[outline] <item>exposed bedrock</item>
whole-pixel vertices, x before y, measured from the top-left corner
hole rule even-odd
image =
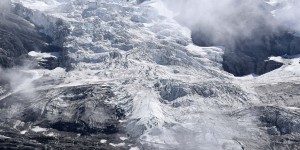
[[[48,147],[62,148],[68,146],[74,147],[75,145],[86,149],[89,147],[93,149],[118,149],[118,147],[111,146],[109,143],[100,143],[101,138],[108,140],[112,143],[121,143],[120,137],[127,137],[123,124],[119,120],[123,119],[125,115],[122,109],[108,103],[116,98],[115,94],[112,91],[110,86],[98,85],[83,85],[85,86],[64,87],[52,89],[42,90],[32,93],[19,93],[8,96],[0,101],[0,107],[1,111],[0,115],[1,121],[6,123],[0,125],[0,129],[6,129],[5,132],[1,130],[1,135],[11,137],[6,140],[0,137],[0,147],[12,148],[17,146],[24,147],[28,146],[29,148]],[[27,142],[23,139],[32,139],[32,142]],[[23,135],[20,134],[21,131],[26,131]],[[130,138],[126,141],[130,144]],[[124,150],[129,147],[123,146]],[[54,136],[46,135],[50,133]],[[67,144],[71,142],[71,146]],[[9,127],[14,125],[14,128]],[[91,145],[84,145],[89,143]]]
[[[188,95],[192,95],[195,94],[205,98],[224,97],[222,98],[232,97],[236,97],[236,99],[242,101],[246,101],[246,96],[244,92],[237,87],[229,83],[221,83],[217,81],[211,82],[206,82],[194,84],[189,84],[185,83],[175,80],[170,80],[164,79],[154,85],[160,92],[160,94],[161,98],[165,100],[172,101],[184,96]]]
[[[267,127],[274,127],[277,129],[271,130],[269,128],[269,134],[277,135],[281,134],[279,135],[293,134],[291,133],[299,134],[300,132],[300,123],[299,112],[287,109],[280,108],[274,107],[265,107],[261,109],[263,115],[260,118],[262,122],[266,123]],[[270,132],[272,131],[278,131],[276,132]]]
[[[11,67],[15,65],[15,64],[19,64],[18,60],[22,60],[22,57],[26,57],[26,54],[30,51],[36,50],[47,49],[47,38],[36,31],[36,29],[27,21],[20,17],[16,15],[11,13],[8,13],[1,17],[0,16],[1,21],[0,22],[0,39],[1,37],[0,44],[0,65],[3,67]]]
[[[39,101],[38,99],[28,100],[27,102],[31,101],[33,103],[28,103],[28,105],[20,114],[21,120],[25,122],[32,122],[39,126],[52,128],[61,131],[80,133],[84,134],[95,133],[100,132],[109,134],[118,132],[117,128],[118,124],[115,108],[104,103],[115,97],[109,87],[101,86],[102,85],[96,86],[88,85],[90,86],[67,87],[67,88],[52,89],[44,91],[39,91],[38,97],[44,97],[46,96],[48,100]],[[8,103],[12,104],[18,100],[18,95],[13,95],[5,99],[2,103],[8,104],[7,100],[12,100]],[[36,101],[35,103],[32,101]]]
[[[261,85],[257,87],[255,89],[258,94],[261,101],[266,104],[272,104],[283,105],[289,107],[293,107],[295,108],[300,107],[300,103],[299,100],[300,96],[299,92],[300,90],[300,86],[298,83],[294,83],[282,82],[281,83],[265,85]]]
[[[299,116],[300,114],[299,110],[292,109],[275,106],[253,106],[248,108],[236,111],[231,114],[231,117],[235,117],[239,122],[245,120],[249,119],[256,123],[260,130],[262,134],[267,134],[269,138],[263,139],[268,142],[263,149],[274,149],[278,150],[293,149],[299,149],[300,141],[299,136],[300,132],[299,128],[300,124]]]
[[[267,132],[270,136],[272,142],[270,142],[270,147],[273,149],[299,149],[300,141],[299,137],[300,131],[299,129],[300,125],[300,120],[299,118],[300,112],[294,110],[281,108],[279,107],[261,107],[260,110],[262,115],[260,116],[260,120],[265,124],[263,125],[267,128]]]
[[[11,11],[2,12],[0,16],[0,55],[0,66],[5,68],[9,68],[18,65],[23,65],[29,57],[27,54],[31,51],[45,52],[48,53],[55,52],[59,54],[59,59],[52,59],[46,58],[41,62],[37,62],[37,65],[48,69],[52,69],[58,66],[62,66],[63,67],[67,65],[67,60],[66,53],[64,50],[63,45],[65,38],[68,34],[69,30],[60,19],[52,18],[37,12],[24,7],[19,4],[15,4]],[[42,20],[38,20],[38,18],[42,18]]]
[[[296,37],[286,31],[274,36],[263,35],[259,35],[241,42],[237,43],[234,48],[227,48],[224,53],[223,60],[223,66],[224,70],[229,72],[237,76],[241,76],[251,74],[253,73],[259,75],[269,72],[275,69],[280,68],[283,64],[279,62],[271,61],[273,60],[268,60],[268,57],[273,56],[294,55],[300,53],[300,44],[299,37]]]
[[[279,62],[269,61],[267,57],[274,56],[291,55],[295,55],[300,53],[300,38],[294,35],[286,30],[276,31],[277,32],[265,28],[259,28],[249,37],[245,38],[233,39],[229,36],[224,36],[224,38],[219,41],[215,41],[214,37],[210,35],[206,35],[206,31],[202,31],[203,29],[199,28],[192,30],[192,36],[193,42],[198,45],[203,46],[221,45],[225,47],[223,58],[223,66],[224,70],[233,74],[236,76],[241,76],[250,74],[254,73],[260,75],[278,68],[282,66],[283,64]]]

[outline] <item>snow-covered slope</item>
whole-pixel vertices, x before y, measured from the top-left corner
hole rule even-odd
[[[110,137],[102,133],[112,132],[111,130],[98,133],[96,129],[101,128],[105,122],[118,126],[125,131],[121,136],[128,134],[132,141],[125,141],[121,143],[103,142],[114,148],[125,148],[158,149],[264,149],[270,145],[272,139],[261,126],[260,117],[266,105],[261,102],[255,90],[257,85],[264,85],[269,83],[269,77],[271,76],[278,81],[279,77],[275,71],[260,77],[250,78],[236,78],[222,70],[221,66],[223,50],[219,47],[200,47],[193,45],[188,29],[178,24],[173,18],[174,14],[169,11],[160,0],[147,1],[137,6],[136,1],[108,0],[99,1],[79,0],[54,0],[50,1],[36,0],[13,1],[35,12],[28,16],[31,21],[42,28],[47,35],[59,17],[70,30],[63,43],[71,70],[66,71],[62,68],[57,68],[53,70],[35,69],[31,82],[35,85],[34,98],[30,95],[25,105],[32,111],[41,110],[41,116],[29,121],[20,119],[19,115],[27,111],[27,109],[14,106],[15,114],[9,114],[14,125],[26,131],[32,130],[31,125],[49,127],[50,131],[42,130],[45,134],[51,131],[63,136],[66,134],[57,131],[75,131],[82,134],[92,132],[92,136]],[[14,93],[6,92],[10,94],[1,98],[2,103],[19,96]],[[289,82],[298,80],[298,74],[283,73],[285,75],[289,74]],[[4,117],[12,107],[2,106]],[[70,122],[80,127],[74,129],[64,122]],[[26,123],[30,124],[30,128],[26,129]],[[43,56],[48,55],[44,53],[37,56]],[[288,66],[284,66],[284,70],[288,70]],[[109,111],[117,109],[113,114]],[[38,53],[31,52],[35,57]],[[21,100],[17,98],[16,103]],[[22,14],[22,10],[18,13]]]

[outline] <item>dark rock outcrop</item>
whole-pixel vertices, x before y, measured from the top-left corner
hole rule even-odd
[[[256,87],[255,91],[260,95],[259,99],[265,104],[273,104],[284,105],[290,107],[300,107],[300,103],[299,100],[300,96],[299,93],[300,89],[300,85],[297,83],[279,82],[281,83],[266,85],[261,85],[257,87]]]
[[[67,54],[63,49],[63,45],[65,38],[69,33],[68,27],[64,25],[63,21],[59,19],[56,19],[57,21],[53,23],[49,22],[51,29],[47,29],[47,27],[36,25],[30,18],[30,14],[34,13],[30,10],[25,8],[19,4],[15,4],[11,11],[1,12],[0,17],[0,66],[5,68],[9,68],[18,65],[23,65],[28,59],[28,52],[32,51],[47,52],[54,52],[59,53],[59,58],[54,60],[50,58],[43,62],[37,62],[42,65],[39,66],[49,69],[53,69],[59,66],[66,67],[68,63]],[[48,16],[42,16],[45,20]],[[45,32],[42,31],[49,31],[49,35]]]
[[[0,131],[0,148],[9,149],[66,149],[70,148],[87,149],[128,149],[135,143],[130,139],[126,139],[126,143],[123,147],[114,146],[109,143],[124,143],[125,141],[120,139],[120,137],[127,137],[123,124],[118,120],[125,117],[125,113],[122,109],[107,103],[113,100],[115,96],[110,87],[102,85],[83,85],[81,86],[75,86],[41,90],[35,94],[31,93],[27,97],[20,93],[8,96],[0,101],[1,118]],[[25,107],[18,109],[14,108],[20,104]],[[14,112],[14,116],[8,115],[10,112]],[[44,130],[35,130],[35,127],[41,128]],[[99,142],[103,139],[107,140],[107,142]],[[23,133],[20,131],[27,131]]]
[[[127,150],[131,148],[128,146],[120,147],[112,146],[109,142],[119,143],[124,141],[118,140],[118,136],[112,135],[107,136],[107,135],[81,136],[80,136],[66,132],[65,133],[61,132],[59,136],[50,136],[44,133],[36,132],[28,132],[25,134],[20,134],[18,130],[9,128],[10,127],[0,125],[1,132],[0,133],[2,135],[0,138],[0,149],[10,149],[15,150],[13,149],[24,150],[40,150],[55,149],[59,150],[64,149],[82,149],[105,150]],[[106,143],[100,142],[105,138],[108,142]],[[53,133],[57,131],[53,130],[52,131],[48,131],[48,133]]]
[[[299,110],[285,108],[278,106],[254,106],[252,107],[234,112],[232,115],[238,118],[250,118],[255,119],[251,121],[256,122],[262,132],[268,134],[269,138],[264,140],[269,141],[264,149],[274,149],[278,150],[291,149],[300,149],[300,140],[299,136],[300,130],[299,131],[300,121],[299,117],[300,113]]]
[[[271,140],[271,144],[270,145],[271,149],[299,149],[300,141],[299,136],[300,130],[300,122],[299,118],[300,112],[294,110],[281,108],[279,107],[273,107],[269,106],[271,107],[259,107],[259,110],[261,114],[260,119],[265,127],[267,128],[267,132],[270,136]]]
[[[299,112],[294,112],[286,109],[274,107],[264,107],[262,110],[263,114],[260,119],[261,119],[262,122],[267,123],[267,126],[270,127],[275,127],[280,134],[282,135],[294,133],[300,133],[300,123]]]
[[[182,97],[183,97],[191,93],[196,94],[204,98],[206,98],[227,97],[228,95],[233,96],[235,96],[237,100],[239,100],[242,102],[246,101],[247,97],[243,91],[242,91],[237,87],[233,85],[228,83],[212,82],[204,82],[197,84],[189,84],[191,85],[175,80],[169,80],[165,79],[167,80],[161,80],[160,83],[156,83],[154,86],[159,92],[160,95],[163,100],[166,100],[170,102]]]
[[[11,13],[7,13],[9,14],[4,14],[1,18],[0,25],[0,65],[3,67],[7,68],[19,63],[18,61],[30,51],[39,50],[43,50],[47,49],[47,41],[48,39],[44,36],[43,36],[27,21],[20,17]]]
[[[206,46],[221,45],[225,47],[223,58],[223,66],[224,70],[237,76],[241,76],[250,74],[254,73],[260,75],[278,68],[284,64],[272,61],[268,61],[268,57],[272,56],[293,55],[300,53],[300,44],[299,37],[295,36],[287,30],[283,29],[275,30],[268,29],[268,25],[261,24],[262,27],[258,28],[254,30],[251,36],[247,37],[231,38],[233,37],[225,37],[221,40],[215,41],[215,36],[213,31],[211,31],[211,34],[207,34],[207,28],[200,29],[202,28],[200,27],[192,30],[192,38],[194,43],[200,46]]]
[[[299,38],[294,36],[286,31],[283,31],[277,35],[267,35],[273,33],[267,33],[263,35],[258,35],[251,38],[243,42],[239,42],[233,47],[227,47],[223,56],[223,66],[224,70],[229,72],[237,76],[241,76],[250,74],[254,73],[260,75],[278,68],[282,66],[283,64],[279,62],[268,60],[268,57],[273,56],[292,55],[299,54],[300,52],[299,42]]]

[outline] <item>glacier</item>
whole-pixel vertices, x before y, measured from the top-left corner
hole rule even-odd
[[[177,22],[174,18],[176,14],[167,8],[162,0],[139,1],[127,0],[12,0],[16,14],[31,22],[42,33],[54,39],[52,43],[59,52],[55,51],[33,50],[28,53],[32,60],[39,62],[37,67],[28,66],[16,68],[9,71],[1,70],[0,81],[6,80],[0,87],[0,118],[1,122],[0,141],[0,146],[6,147],[9,142],[15,142],[20,147],[27,147],[45,149],[132,149],[161,149],[208,150],[215,149],[219,150],[268,149],[297,149],[300,145],[299,136],[300,116],[299,91],[299,79],[300,75],[299,66],[300,57],[296,55],[290,58],[278,57],[272,57],[268,59],[283,63],[280,68],[259,76],[255,75],[236,77],[222,69],[224,47],[217,46],[207,47],[200,47],[193,44],[191,37],[191,31]],[[52,61],[56,62],[48,67],[42,67]],[[275,4],[274,0],[267,3]]]

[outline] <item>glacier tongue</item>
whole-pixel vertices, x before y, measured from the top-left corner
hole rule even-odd
[[[19,3],[30,9],[42,14],[38,17],[32,16],[35,23],[47,28],[53,28],[48,23],[54,23],[58,17],[70,30],[63,44],[69,58],[70,70],[66,71],[61,68],[57,68],[51,71],[40,69],[35,70],[41,76],[37,81],[33,81],[39,94],[38,98],[34,100],[35,104],[29,104],[30,111],[38,111],[44,118],[29,119],[35,125],[50,126],[45,123],[50,123],[52,128],[66,132],[91,133],[115,133],[117,127],[124,128],[124,132],[137,141],[131,147],[138,146],[143,149],[264,149],[270,142],[268,134],[259,128],[259,114],[255,112],[260,104],[254,89],[257,83],[262,85],[266,84],[264,76],[254,79],[245,77],[241,78],[236,78],[221,69],[223,50],[219,47],[199,47],[192,44],[189,30],[179,24],[173,19],[174,15],[163,6],[163,2],[159,0],[147,1],[138,5],[134,1],[118,0],[104,0],[100,1],[80,0],[53,0],[49,1],[41,0],[14,0],[15,3]],[[119,147],[131,148],[130,144],[120,141]],[[106,123],[110,124],[103,131],[102,126]],[[44,16],[49,16],[50,20],[45,20]],[[265,75],[272,76],[274,72]],[[15,106],[16,111],[20,106]]]

